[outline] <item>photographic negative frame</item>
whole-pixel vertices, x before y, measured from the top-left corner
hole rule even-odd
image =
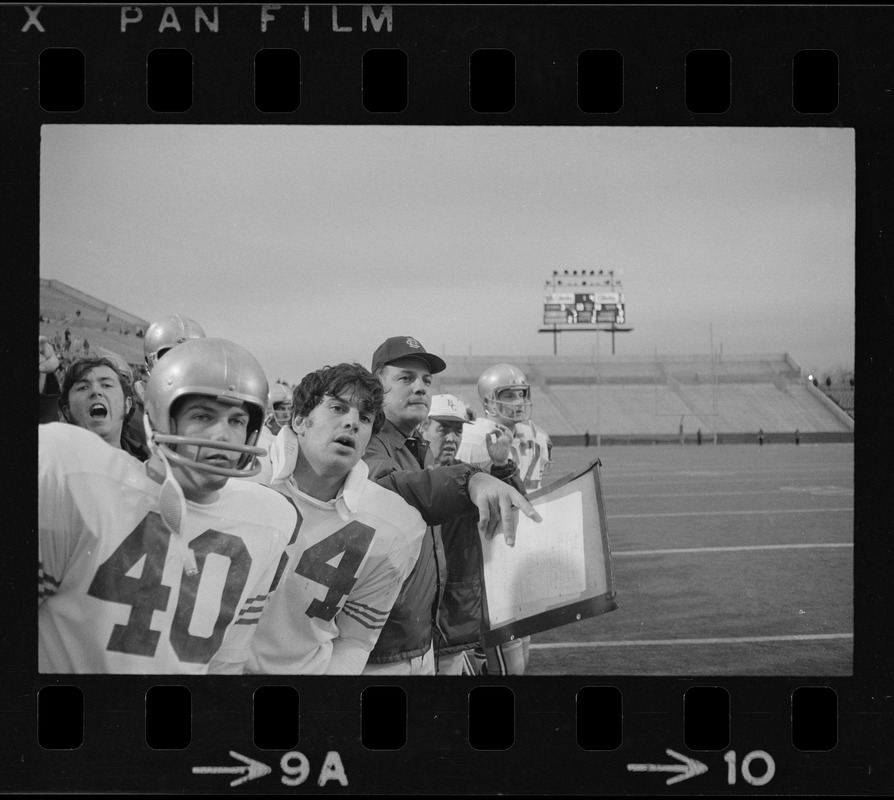
[[[892,71],[889,54],[894,13],[889,7],[667,7],[401,6],[345,6],[86,6],[44,4],[0,7],[4,57],[0,72],[6,139],[3,187],[12,338],[23,328],[40,263],[41,126],[106,124],[416,126],[692,126],[853,128],[856,154],[856,358],[861,374],[861,435],[855,441],[854,649],[853,676],[746,677],[578,676],[488,678],[480,682],[391,679],[385,688],[402,693],[389,714],[368,691],[383,684],[360,678],[178,678],[174,676],[50,676],[37,673],[35,610],[28,577],[36,547],[33,502],[16,525],[4,595],[8,616],[3,663],[3,786],[13,792],[208,791],[414,793],[649,793],[682,783],[686,791],[732,794],[763,789],[778,794],[891,793],[892,689],[889,558],[890,486],[887,392],[891,334],[891,135]],[[301,54],[300,100],[296,111],[260,111],[255,104],[255,55],[263,49],[291,49]],[[724,111],[699,111],[687,107],[686,55],[699,49],[730,53],[732,96]],[[291,746],[258,747],[254,695],[267,686],[290,687],[300,695],[300,733]],[[583,111],[580,106],[580,53],[609,50],[623,55],[623,102],[611,111]],[[159,687],[185,688],[189,696],[186,745],[155,748],[147,744],[147,695]],[[392,60],[381,68],[409,88],[403,110],[369,111],[363,104],[363,88],[373,108],[398,108],[388,89],[378,100],[363,57],[375,49],[405,53],[409,79]],[[192,67],[189,85],[147,82],[150,53],[167,49],[189,51]],[[482,50],[509,51],[515,58],[511,87],[475,82],[471,57]],[[76,50],[83,55],[85,80],[64,81],[54,102],[50,64],[55,50]],[[837,55],[835,79],[815,82],[797,71],[796,56],[819,51]],[[623,698],[619,715],[588,707],[582,698],[593,689],[610,688]],[[826,727],[833,716],[836,734],[817,745],[796,738],[814,719]],[[595,726],[622,730],[618,744],[591,747],[582,733]],[[15,496],[34,486],[15,461],[6,467]],[[481,688],[511,691],[510,713],[482,698]],[[471,733],[506,728],[493,749]],[[699,708],[693,688],[728,702]],[[392,747],[375,747],[373,734],[396,730]],[[46,731],[82,730],[58,747]],[[698,741],[698,715],[719,735]],[[25,453],[35,453],[35,436],[22,435]],[[17,408],[7,394],[8,420]]]

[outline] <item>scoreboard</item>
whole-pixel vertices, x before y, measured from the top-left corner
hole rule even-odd
[[[567,291],[559,291],[549,285],[546,291],[544,305],[544,324],[562,326],[593,325],[603,324],[622,325],[625,321],[625,310],[623,293],[618,291],[587,291],[587,287],[569,287]]]

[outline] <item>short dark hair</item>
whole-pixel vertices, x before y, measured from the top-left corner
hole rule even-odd
[[[315,407],[321,403],[326,395],[335,397],[348,396],[354,398],[360,410],[374,415],[372,432],[377,433],[384,423],[383,400],[383,388],[381,383],[369,370],[357,363],[342,363],[335,366],[327,366],[307,374],[293,391],[292,416],[306,418]]]
[[[125,427],[134,412],[132,379],[130,374],[111,358],[96,356],[76,358],[67,368],[63,378],[61,392],[58,402],[59,410],[66,422],[69,408],[69,395],[74,384],[80,381],[92,370],[99,367],[109,367],[117,376],[124,395],[125,401],[129,398],[131,399],[131,409],[125,413],[124,423]]]

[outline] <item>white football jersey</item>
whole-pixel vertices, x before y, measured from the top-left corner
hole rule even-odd
[[[547,434],[531,422],[520,422],[515,425],[510,456],[518,467],[519,476],[528,492],[540,488],[543,476],[543,465],[549,462]],[[463,438],[457,453],[457,459],[466,463],[478,464],[490,461],[486,443],[486,436],[498,429],[496,423],[486,417],[478,417],[473,424],[463,426]]]
[[[220,491],[217,501],[209,504],[188,503],[182,542],[175,541],[158,514],[159,484],[147,476],[144,464],[81,427],[60,423],[39,426],[39,672],[48,673],[204,674],[210,671],[240,672],[285,546],[296,527],[296,512],[279,494],[250,482],[230,479]],[[199,572],[194,576],[185,575],[181,546],[192,549]]]
[[[462,440],[455,459],[470,464],[480,464],[490,461],[486,443],[486,436],[497,430],[497,425],[492,421],[484,417],[478,417],[471,425],[463,425],[462,429],[463,433]],[[517,463],[517,453],[513,453],[510,457]]]
[[[515,446],[519,453],[519,472],[527,491],[530,492],[540,488],[544,478],[544,466],[550,463],[550,441],[546,432],[530,421],[515,424]]]
[[[259,483],[265,486],[270,486],[271,482],[271,469],[270,450],[273,446],[276,438],[266,425],[262,425],[260,431],[256,445],[268,451],[266,455],[257,457],[262,468],[260,473],[247,479],[254,482]]]
[[[362,460],[351,470],[337,499],[325,503],[300,492],[292,479],[274,482],[274,487],[294,503],[299,513],[299,526],[286,549],[288,559],[273,597],[258,626],[246,671],[281,674],[360,674],[404,582],[418,558],[426,525],[418,511],[396,494],[368,480],[368,466]]]

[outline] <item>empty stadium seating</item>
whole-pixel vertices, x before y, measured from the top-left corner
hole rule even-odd
[[[851,388],[829,388],[823,387],[822,391],[836,403],[841,408],[848,413],[851,417],[855,417],[854,398],[855,389]]]
[[[692,436],[700,428],[705,436],[715,433],[780,432],[850,432],[854,428],[808,390],[798,364],[787,354],[733,356],[712,362],[709,356],[679,356],[602,361],[598,364],[588,359],[507,356],[447,357],[447,370],[436,377],[436,391],[463,395],[480,414],[476,388],[477,378],[486,367],[501,362],[513,363],[523,370],[531,381],[535,420],[554,436],[609,435],[653,435],[661,437],[677,437],[682,420],[685,434]]]
[[[555,440],[597,436],[677,438],[681,422],[689,438],[700,428],[704,435],[753,435],[762,428],[771,440],[774,432],[790,437],[796,429],[803,435],[853,435],[854,389],[809,386],[795,360],[787,353],[728,356],[713,359],[708,355],[673,355],[597,359],[562,356],[446,356],[447,370],[435,377],[434,390],[462,395],[479,414],[483,412],[475,389],[479,375],[492,364],[513,363],[523,370],[531,382],[535,419]],[[70,329],[72,337],[87,338],[93,350],[110,350],[135,366],[142,362],[142,340],[135,334],[148,328],[148,322],[57,281],[40,279],[40,333],[52,339],[55,333]]]

